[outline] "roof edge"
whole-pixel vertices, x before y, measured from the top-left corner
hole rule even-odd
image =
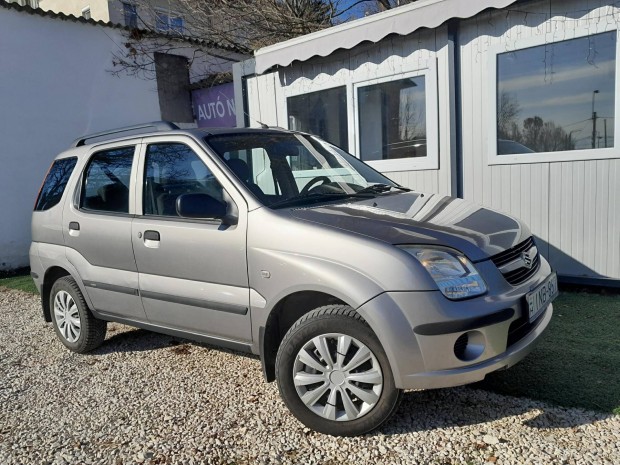
[[[489,8],[502,9],[514,3],[518,0],[432,0],[421,0],[400,7],[353,21],[328,28],[256,50],[254,55],[256,60],[256,73],[261,74],[275,66],[288,66],[295,61],[305,61],[315,56],[325,57],[340,49],[350,49],[363,42],[369,41],[375,43],[392,34],[404,36],[423,28],[435,29],[452,18],[466,19],[472,17]]]

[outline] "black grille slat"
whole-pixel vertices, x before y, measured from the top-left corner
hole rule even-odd
[[[531,249],[536,245],[532,236],[525,241],[511,248],[492,257],[491,259],[495,265],[499,268],[519,258],[522,253]],[[503,274],[504,278],[512,285],[517,285],[526,281],[537,272],[540,266],[540,255],[538,254],[534,257],[531,268],[523,267],[507,272]]]
[[[505,251],[495,255],[491,258],[494,263],[498,268],[514,260],[524,251],[528,250],[535,245],[533,238],[532,236],[525,241]]]

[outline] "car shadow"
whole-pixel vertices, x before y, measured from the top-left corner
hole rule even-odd
[[[520,423],[528,427],[538,429],[572,428],[609,418],[610,414],[580,410],[576,415],[574,409],[568,409],[525,398],[507,396],[469,387],[451,388],[406,392],[398,409],[388,422],[379,429],[378,433],[386,435],[395,435],[454,427],[479,426],[480,437],[486,434],[493,434],[493,428],[487,423],[507,417],[523,417]]]
[[[191,340],[154,332],[148,330],[137,328],[122,327],[118,329],[108,330],[108,335],[102,345],[89,353],[93,355],[104,355],[113,353],[132,352],[143,352],[179,347],[176,351],[183,352],[182,346],[189,344],[193,346],[206,348],[212,350],[216,350],[220,352],[235,354],[257,359],[258,356],[251,354]]]
[[[481,437],[485,434],[493,434],[487,423],[507,417],[523,417],[522,424],[528,427],[538,429],[572,428],[602,420],[613,415],[582,410],[576,416],[574,408],[570,410],[527,398],[509,396],[471,387],[462,387],[406,392],[400,405],[395,414],[380,428],[369,435],[396,435],[454,427],[479,426]],[[155,351],[168,349],[176,352],[180,355],[190,353],[188,346],[201,347],[220,352],[238,355],[257,360],[259,356],[136,328],[113,327],[113,332],[98,349],[90,353],[94,355],[104,355],[113,353]],[[262,373],[257,369],[257,376],[262,377]]]

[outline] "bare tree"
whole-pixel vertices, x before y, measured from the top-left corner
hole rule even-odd
[[[358,8],[362,8],[365,14],[392,8],[415,0],[306,0],[176,0],[185,19],[184,31],[169,29],[163,36],[156,26],[156,2],[152,0],[136,0],[140,14],[138,28],[128,33],[124,49],[114,55],[115,73],[126,72],[152,78],[153,53],[178,53],[181,48],[189,49],[186,40],[189,36],[192,41],[192,54],[189,58],[191,63],[198,57],[204,60],[236,60],[251,54],[253,50],[329,27],[359,14]]]

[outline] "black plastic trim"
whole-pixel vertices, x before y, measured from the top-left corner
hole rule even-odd
[[[142,297],[145,298],[192,306],[241,315],[246,315],[248,311],[248,307],[239,305],[221,303],[219,302],[213,302],[199,299],[183,297],[148,291],[142,291]]]
[[[127,287],[98,282],[90,281],[83,281],[84,285],[87,287],[125,294],[139,296],[140,294],[138,289]]]
[[[514,309],[508,308],[495,313],[479,317],[475,317],[466,319],[451,321],[423,324],[415,327],[413,331],[417,334],[427,336],[433,336],[467,331],[500,323],[507,321],[514,317],[515,313]]]
[[[191,333],[186,332],[170,328],[124,318],[99,312],[96,312],[96,316],[101,319],[120,323],[135,327],[180,338],[192,340],[230,349],[246,353],[252,353],[252,348],[251,344],[247,343],[207,336],[199,334]]]

